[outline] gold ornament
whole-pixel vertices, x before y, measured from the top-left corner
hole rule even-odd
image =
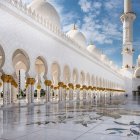
[[[13,79],[14,78],[10,75],[3,74],[1,78],[3,82],[10,83],[11,83]]]
[[[80,84],[77,84],[76,87],[78,89],[81,87]]]
[[[59,87],[63,87],[64,83],[63,82],[59,82],[58,85]]]
[[[38,84],[37,87],[37,89],[41,89],[41,85]]]
[[[27,78],[26,83],[28,85],[34,85],[35,83],[35,79],[33,78]]]
[[[49,80],[45,80],[44,84],[47,86],[51,86],[52,84],[53,83]]]

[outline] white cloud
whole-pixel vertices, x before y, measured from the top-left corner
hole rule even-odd
[[[80,0],[79,3],[80,6],[84,13],[85,12],[89,12],[91,8],[91,2],[87,0]]]
[[[101,2],[93,2],[92,8],[99,9],[101,8],[102,4]]]
[[[117,52],[118,50],[118,48],[114,48],[116,47],[112,48],[106,48],[104,51],[105,54],[107,55],[111,55]]]
[[[121,29],[116,22],[116,20],[118,21],[119,19],[116,19],[113,15],[118,16],[117,11],[117,7],[119,7],[120,1],[108,0],[103,1],[99,0],[100,1],[84,0],[79,0],[79,2],[78,3],[81,9],[81,16],[79,16],[79,13],[74,11],[68,11],[63,4],[64,0],[47,0],[55,7],[59,14],[61,19],[63,31],[68,32],[72,27],[75,22],[76,24],[85,35],[87,39],[88,43],[89,42],[92,40],[97,44],[113,44],[113,41],[116,40],[121,40],[122,35],[121,30]],[[23,0],[26,1],[32,1],[30,0]],[[105,13],[101,13],[103,12],[103,9]],[[104,14],[104,18],[103,16]]]

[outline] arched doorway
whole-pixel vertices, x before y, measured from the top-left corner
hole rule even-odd
[[[57,101],[59,98],[59,92],[57,86],[58,88],[58,84],[60,81],[60,75],[61,73],[59,64],[57,62],[53,62],[55,63],[52,63],[51,70],[51,75],[52,83],[54,88],[53,95],[53,100]]]
[[[51,71],[52,82],[54,86],[58,86],[58,82],[60,81],[60,75],[61,73],[59,64],[56,62],[54,62],[53,64],[52,62]]]
[[[65,84],[69,84],[70,82],[71,73],[70,70],[69,66],[65,65],[67,66],[64,66],[63,75],[63,80]]]
[[[90,77],[89,73],[87,73],[86,78],[86,85],[89,86],[90,86]]]
[[[23,103],[26,96],[26,77],[28,72],[30,68],[30,62],[29,58],[27,54],[24,50],[18,49],[13,53],[13,55],[12,59],[14,70],[15,68],[14,79],[17,81],[18,85],[18,91],[15,93],[13,93],[18,95],[13,95],[14,97],[14,101],[16,101],[17,100],[16,97],[21,100],[18,100],[18,101],[22,102],[23,100]]]
[[[78,84],[78,70],[75,68],[73,71],[73,77],[72,75],[73,79],[73,83],[74,85]]]
[[[80,84],[83,85],[85,84],[85,73],[82,71],[81,70],[80,77]]]
[[[39,58],[38,56],[35,62],[35,67],[37,75],[36,74],[36,78],[35,89],[36,87],[35,93],[35,97],[37,97],[37,101],[40,101],[40,98],[44,96],[45,96],[45,88],[44,81],[46,80],[47,72],[48,69],[46,61],[43,57],[39,56]]]
[[[0,76],[2,76],[3,72],[2,68],[4,64],[5,60],[5,54],[3,49],[1,45],[0,46]],[[0,78],[0,104],[3,104],[3,82]]]

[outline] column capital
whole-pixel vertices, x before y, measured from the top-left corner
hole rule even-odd
[[[35,78],[27,78],[26,83],[28,85],[34,85],[35,83]]]
[[[3,74],[1,77],[2,81],[4,82],[11,83],[13,79],[12,75]]]
[[[51,80],[45,80],[44,84],[47,86],[51,86],[52,84]]]

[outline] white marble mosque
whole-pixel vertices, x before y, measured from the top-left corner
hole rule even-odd
[[[55,8],[48,2],[44,0],[33,0],[29,5],[25,4],[20,0],[0,0],[0,140],[59,140],[132,140],[138,140],[140,136],[140,99],[138,95],[140,92],[140,56],[138,56],[136,67],[133,63],[133,55],[134,51],[133,44],[133,23],[136,19],[136,15],[132,9],[132,4],[131,0],[124,0],[124,12],[120,18],[123,24],[123,35],[122,54],[122,68],[120,68],[93,44],[87,44],[87,40],[83,33],[79,31],[75,24],[68,33],[64,33],[61,28],[60,18]]]

